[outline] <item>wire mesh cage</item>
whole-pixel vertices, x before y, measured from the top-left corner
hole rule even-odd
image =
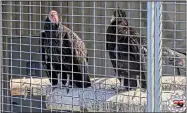
[[[139,112],[152,111],[154,105],[157,112],[162,111],[185,110],[185,104],[179,105],[172,101],[172,95],[176,96],[178,94],[178,98],[185,102],[186,80],[186,2],[153,2],[151,5],[146,2],[131,2],[123,1],[119,2],[103,1],[21,1],[1,1],[1,14],[2,55],[1,82],[2,86],[1,107],[1,112],[36,112],[57,111],[61,112],[74,111],[81,111],[86,112],[90,111],[117,112]]]

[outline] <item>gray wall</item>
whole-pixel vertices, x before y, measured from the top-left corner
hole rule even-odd
[[[185,49],[186,45],[184,39],[185,41],[186,33],[185,35],[186,25],[185,23],[186,19],[186,4],[183,3],[185,2],[175,2],[177,3],[176,6],[174,2],[163,2],[163,34],[163,38],[164,42],[163,45],[166,46],[171,47],[169,48],[174,48],[174,45],[176,49],[182,52],[186,52]],[[176,41],[174,42],[174,39]],[[177,44],[173,44],[175,43],[176,43]]]

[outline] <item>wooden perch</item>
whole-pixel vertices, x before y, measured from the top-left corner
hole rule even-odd
[[[51,91],[51,87],[52,87],[50,82],[48,78],[24,78],[20,79],[11,79],[10,82],[11,94],[14,95],[27,95],[27,93],[32,93],[34,95],[46,95],[48,91],[49,92]],[[120,83],[118,79],[114,78],[93,78],[91,79],[92,83],[92,87],[94,87],[96,89],[109,89],[117,87],[119,87]]]

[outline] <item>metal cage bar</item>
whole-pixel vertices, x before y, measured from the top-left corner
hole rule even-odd
[[[2,59],[3,57],[2,52],[3,54],[2,49],[2,1],[0,1],[0,66],[2,66]],[[2,67],[0,67],[0,75],[1,73],[0,78],[0,83],[1,81],[0,86],[0,112],[3,112],[3,108],[2,110],[3,106],[2,108],[3,104],[3,90],[2,92],[3,87],[2,89],[3,84],[2,79],[3,79],[2,74]]]
[[[154,39],[154,59],[155,57],[154,61],[155,65],[154,70],[154,86],[156,86],[152,88],[154,88],[154,99],[155,103],[154,108],[154,112],[160,112],[161,110],[161,73],[162,69],[161,71],[162,65],[162,46],[161,33],[160,29],[162,25],[161,24],[161,18],[160,20],[161,14],[161,3],[162,2],[159,1],[155,2],[155,8],[154,6],[155,10],[154,8],[155,15],[154,19],[155,23],[155,26],[154,31],[155,29],[154,36],[155,34]]]
[[[187,0],[186,2],[186,27],[187,25]],[[185,85],[186,89],[185,87],[186,92],[185,96],[187,97],[187,84]],[[187,83],[187,73],[186,71],[185,78],[186,76],[185,80]],[[187,98],[185,101],[185,105],[187,106]],[[187,62],[186,62],[185,66],[186,64],[186,68],[185,68],[187,71]],[[187,44],[187,37],[185,37],[186,41],[185,40],[186,43]],[[186,54],[187,52],[187,45],[186,45],[185,50],[186,48]],[[186,30],[185,34],[187,35],[187,27]],[[187,56],[184,58],[187,60]],[[186,112],[187,113],[187,109]]]
[[[151,20],[154,20],[154,2],[147,2],[147,112],[153,112],[154,110],[154,97],[153,99],[154,95],[154,35],[153,37],[154,33],[154,21]]]

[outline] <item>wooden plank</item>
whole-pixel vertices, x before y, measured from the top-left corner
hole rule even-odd
[[[29,92],[33,94],[34,95],[45,95],[51,91],[51,84],[48,78],[24,78],[20,79],[11,79],[10,81],[11,95],[27,95]],[[92,87],[96,88],[97,89],[109,89],[114,88],[118,86],[119,86],[120,83],[118,79],[116,78],[91,78],[92,83]]]
[[[33,95],[40,95],[38,94],[42,95],[44,93],[45,95],[46,89],[46,88],[50,86],[51,85],[48,78],[41,78],[43,79],[37,78],[24,78],[20,79],[11,79],[10,81],[11,95],[27,95],[27,93],[29,93],[31,91]]]

